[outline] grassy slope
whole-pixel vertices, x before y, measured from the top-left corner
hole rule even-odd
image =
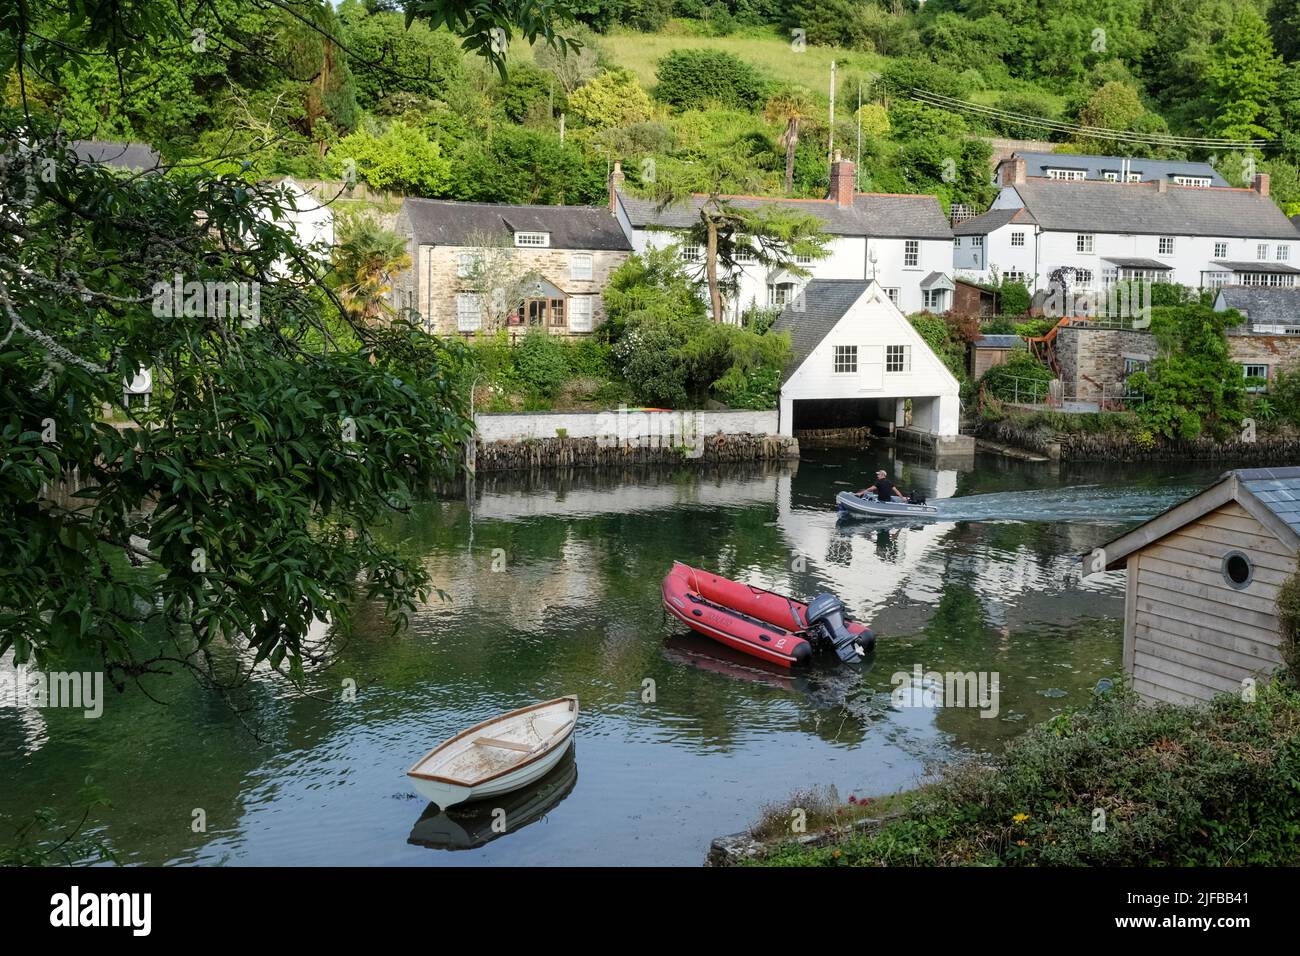
[[[788,40],[766,30],[750,30],[723,37],[694,35],[690,23],[674,20],[667,31],[659,34],[647,34],[624,30],[613,31],[599,40],[610,61],[632,70],[644,87],[651,90],[656,82],[655,64],[659,58],[676,49],[711,48],[732,53],[783,84],[803,86],[824,101],[828,97],[831,61],[836,61],[838,70],[853,70],[860,73],[880,70],[886,61],[885,57],[834,47],[807,47],[803,53],[794,53]]]

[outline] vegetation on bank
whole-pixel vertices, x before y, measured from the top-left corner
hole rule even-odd
[[[1254,701],[1223,694],[1204,708],[1144,704],[1122,686],[1097,695],[1087,707],[1061,714],[1029,730],[988,763],[964,763],[945,769],[937,781],[903,801],[901,813],[876,827],[813,849],[782,843],[758,863],[771,866],[810,865],[1178,866],[1289,865],[1300,863],[1300,690],[1292,677],[1260,683]]]

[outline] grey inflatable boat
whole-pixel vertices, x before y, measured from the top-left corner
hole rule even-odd
[[[931,504],[913,504],[899,501],[883,502],[872,496],[859,497],[851,492],[842,491],[837,494],[837,508],[841,513],[866,517],[916,517],[921,518],[937,516],[940,509]]]

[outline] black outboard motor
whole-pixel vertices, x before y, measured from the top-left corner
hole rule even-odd
[[[928,502],[926,496],[915,490],[908,499],[908,504],[919,505],[924,505]]]
[[[844,615],[844,605],[835,595],[824,593],[814,598],[807,608],[807,620],[810,627],[816,627],[822,638],[834,648],[842,662],[859,664],[874,642],[874,637],[869,630],[857,636],[848,630]]]

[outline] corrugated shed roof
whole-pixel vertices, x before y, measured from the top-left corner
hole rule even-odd
[[[1149,184],[1120,184],[1100,182],[1033,179],[1013,187],[1044,230],[1101,233],[1295,239],[1297,230],[1270,199],[1250,189],[1170,186],[1163,192]]]
[[[855,194],[853,206],[841,206],[832,200],[786,199],[750,196],[725,196],[731,205],[743,210],[756,211],[766,208],[783,208],[794,212],[815,215],[822,223],[823,231],[832,235],[869,236],[892,238],[951,239],[953,233],[938,201],[933,195]],[[619,198],[633,226],[638,227],[688,228],[698,222],[699,211],[708,197],[700,195],[661,210],[656,202],[620,193]]]
[[[869,286],[870,280],[816,280],[809,281],[800,295],[786,305],[772,326],[773,330],[790,332],[792,351],[783,379],[788,379],[803,363]]]
[[[545,232],[550,234],[550,249],[613,251],[631,251],[632,246],[614,216],[605,207],[490,204],[409,198],[403,202],[402,211],[408,219],[418,244],[460,246],[472,245],[483,236],[512,240],[515,232]]]
[[[161,156],[149,146],[145,144],[90,140],[78,140],[69,142],[69,147],[82,161],[95,163],[136,172],[158,169],[161,165]]]
[[[997,349],[1011,349],[1023,345],[1023,340],[1020,336],[1013,334],[992,334],[980,336],[973,344],[978,348]]]
[[[1216,298],[1216,306],[1221,302],[1224,309],[1236,309],[1247,315],[1252,322],[1300,324],[1300,288],[1263,288],[1240,286],[1230,286],[1222,288]]]
[[[1104,172],[1119,173],[1126,162],[1129,173],[1139,173],[1143,182],[1172,179],[1175,175],[1209,177],[1213,186],[1229,186],[1228,182],[1208,163],[1200,162],[1057,153],[1029,152],[1018,152],[1014,155],[1025,159],[1027,176],[1046,176],[1048,168],[1085,170],[1088,178],[1105,182]]]

